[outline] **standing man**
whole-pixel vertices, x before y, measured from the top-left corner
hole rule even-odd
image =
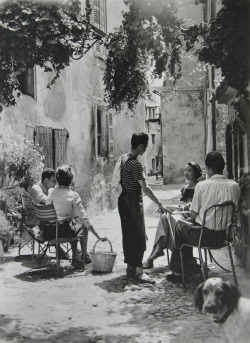
[[[144,218],[142,190],[154,202],[158,205],[160,209],[164,211],[164,208],[162,204],[156,197],[149,186],[147,185],[145,176],[143,172],[143,168],[141,164],[137,159],[138,155],[143,155],[147,148],[149,138],[147,134],[142,132],[143,133],[136,133],[132,135],[130,152],[121,157],[121,164],[120,168],[122,192],[118,199],[118,208],[121,221],[123,240],[124,261],[127,265],[127,275],[134,277],[140,282],[156,283],[151,279],[147,275],[143,273],[142,263],[144,252],[146,249],[146,238]]]
[[[219,152],[213,151],[206,155],[205,163],[208,180],[200,181],[196,186],[190,210],[191,210],[191,220],[193,220],[195,226],[202,225],[205,210],[210,206],[228,201],[232,201],[237,206],[240,194],[239,186],[235,181],[228,179],[222,175],[225,164],[223,156]],[[200,229],[187,226],[184,224],[177,226],[175,234],[175,245],[180,246],[185,243],[197,245],[200,237]],[[225,238],[226,230],[216,231],[215,233],[211,234],[214,222],[213,213],[209,213],[209,216],[206,217],[206,227],[203,231],[203,235],[202,239],[205,244],[213,246],[217,242]],[[180,254],[179,250],[173,247],[170,264],[171,273],[167,275],[167,280],[171,282],[182,283],[181,267]],[[191,247],[185,247],[182,249],[183,255],[183,260],[187,265],[191,263],[193,256]],[[214,242],[215,236],[216,234],[216,239]]]

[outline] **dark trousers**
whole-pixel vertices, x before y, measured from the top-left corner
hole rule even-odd
[[[70,226],[70,222],[68,221],[63,222],[65,223],[59,224],[58,225],[58,238],[72,238],[77,236],[76,231]],[[45,223],[42,227],[43,231],[43,235],[46,241],[49,240],[54,240],[56,237],[56,227],[54,223],[50,224],[52,225]],[[77,250],[77,241],[75,240],[70,243],[71,245],[72,250],[73,254],[75,254]]]
[[[122,193],[118,200],[118,206],[121,223],[123,239],[124,262],[131,266],[137,267],[141,267],[144,253],[145,249],[145,243],[144,224],[143,209],[140,208],[140,203],[133,205],[138,208],[138,211],[136,207],[134,215],[132,210],[131,212],[131,202],[128,206],[128,202],[125,199],[125,194]]]
[[[197,246],[199,241],[200,237],[201,230],[199,229],[191,228],[187,226],[178,224],[176,228],[175,237],[175,247],[173,247],[170,264],[170,269],[174,272],[181,273],[181,266],[180,253],[179,249],[181,245],[185,243]],[[215,247],[220,245],[223,241],[225,239],[226,233],[225,231],[216,231],[205,228],[203,229],[202,244],[204,246],[208,246]],[[183,247],[182,251],[184,264],[188,264],[192,260],[193,256],[193,251],[192,247]],[[199,226],[199,224],[195,223],[196,226]]]

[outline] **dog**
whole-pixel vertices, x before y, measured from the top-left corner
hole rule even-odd
[[[242,297],[238,287],[234,283],[223,281],[220,277],[210,278],[196,288],[195,295],[195,306],[198,311],[212,314],[214,318],[214,322],[219,323],[229,343],[245,343],[250,341],[250,299],[244,298]]]

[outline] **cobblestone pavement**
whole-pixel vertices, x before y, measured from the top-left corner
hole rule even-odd
[[[53,269],[31,270],[31,259],[27,248],[26,255],[18,257],[18,249],[12,247],[5,257],[5,261],[0,266],[0,295],[1,299],[0,318],[0,342],[35,343],[49,342],[88,343],[159,343],[178,342],[211,343],[224,342],[224,338],[218,327],[208,315],[197,313],[194,308],[193,299],[195,289],[200,281],[198,276],[189,282],[185,291],[181,285],[177,285],[167,282],[164,274],[168,271],[166,255],[155,260],[155,268],[150,270],[150,275],[156,279],[156,285],[139,284],[126,277],[122,251],[120,222],[117,210],[92,218],[92,222],[101,236],[107,236],[112,243],[113,249],[117,254],[115,265],[112,273],[105,274],[93,273],[91,264],[87,265],[86,272],[74,271],[65,261],[59,278],[55,278]],[[154,241],[154,235],[159,217],[156,206],[145,198],[146,225],[148,238],[148,245],[145,258],[149,255]],[[249,283],[235,259],[240,288],[244,296],[250,296]],[[177,197],[179,193],[179,185],[175,190],[173,186],[164,191],[156,191],[157,195],[166,203]],[[220,276],[227,280],[233,280],[231,273],[224,272],[210,264],[210,276]],[[219,251],[215,256],[224,265],[229,266],[228,256],[225,251]],[[88,247],[90,251],[95,243],[94,236],[90,234]],[[107,243],[100,243],[97,248],[101,250],[109,249]]]

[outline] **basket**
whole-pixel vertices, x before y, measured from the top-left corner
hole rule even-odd
[[[110,241],[107,239],[110,245],[110,252],[102,251],[96,252],[95,250],[96,244],[101,240],[99,239],[95,244],[91,253],[90,251],[90,256],[92,260],[92,262],[93,270],[99,272],[112,272],[112,271],[117,254],[113,252],[112,246]]]

